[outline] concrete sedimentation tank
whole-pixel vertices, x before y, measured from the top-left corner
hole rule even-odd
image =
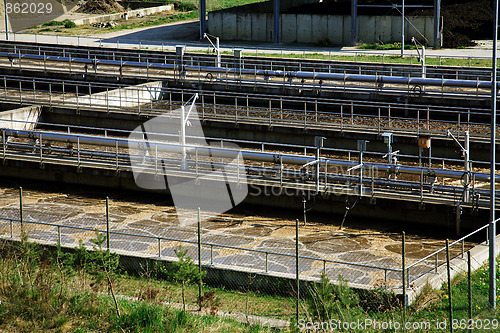
[[[230,8],[225,10],[213,11],[209,13],[207,29],[210,34],[218,36],[224,40],[235,40],[265,42],[296,43],[319,43],[325,45],[350,45],[354,43],[390,43],[401,40],[403,26],[401,12],[402,8],[400,3],[382,2],[375,4],[358,0],[342,1],[297,0],[295,1],[279,1],[279,15],[277,15],[275,1],[270,1]],[[429,8],[434,8],[434,1],[421,1],[417,3],[406,3],[405,7],[406,13],[404,27],[404,35],[407,42],[414,36],[428,45],[440,45],[440,27],[435,26],[436,11],[433,15],[413,15],[410,10]],[[279,31],[274,31],[277,26]]]

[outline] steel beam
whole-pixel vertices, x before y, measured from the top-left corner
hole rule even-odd
[[[441,0],[434,0],[434,48],[439,48],[442,46],[441,33]]]
[[[280,26],[280,0],[273,0],[273,39],[274,43],[279,43],[280,36],[279,32]]]
[[[354,46],[357,40],[357,16],[358,0],[351,0],[351,46]]]
[[[200,35],[199,40],[203,40],[205,32],[206,32],[206,0],[199,0],[199,17],[200,23],[199,21]]]

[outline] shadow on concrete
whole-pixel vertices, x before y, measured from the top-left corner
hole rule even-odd
[[[159,42],[182,41],[198,41],[199,35],[199,25],[198,21],[190,22],[181,22],[162,26],[146,28],[142,30],[129,33],[120,32],[120,35],[105,37],[101,41],[112,43],[118,41],[146,41]]]

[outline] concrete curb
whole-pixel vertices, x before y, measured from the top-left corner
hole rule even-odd
[[[412,282],[409,289],[407,289],[407,300],[409,304],[413,303],[418,295],[421,293],[425,285],[429,284],[434,289],[440,289],[444,283],[447,283],[447,270],[446,263],[438,267],[437,273],[428,273]],[[471,258],[471,267],[472,271],[475,271],[484,265],[488,261],[489,255],[489,246],[484,242],[478,245],[477,245],[470,250]],[[466,253],[464,253],[464,257],[459,256],[450,261],[450,265],[451,281],[456,276],[462,272],[467,272],[467,260]],[[496,256],[500,255],[500,234],[496,238]],[[396,291],[401,294],[401,288]]]
[[[72,20],[76,25],[86,25],[96,23],[106,22],[114,20],[127,19],[131,17],[136,17],[137,15],[141,15],[145,16],[165,11],[170,11],[173,9],[172,5],[166,5],[162,6],[154,7],[132,10],[125,12],[95,16]]]

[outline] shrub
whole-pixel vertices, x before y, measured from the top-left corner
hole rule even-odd
[[[42,27],[53,26],[59,26],[63,24],[63,22],[61,21],[57,21],[53,20],[48,22],[47,22],[43,24],[42,23]]]
[[[64,26],[66,28],[73,28],[77,26],[74,22],[68,19],[67,18],[64,22],[63,20]]]

